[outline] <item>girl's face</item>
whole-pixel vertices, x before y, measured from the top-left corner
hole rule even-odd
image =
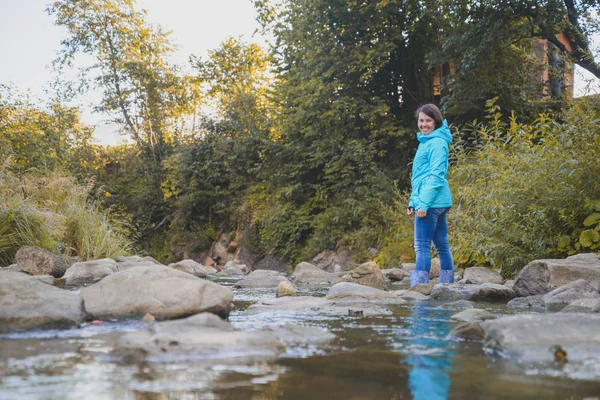
[[[420,111],[418,118],[418,128],[422,134],[426,135],[430,133],[434,130],[435,130],[435,120],[424,113]]]

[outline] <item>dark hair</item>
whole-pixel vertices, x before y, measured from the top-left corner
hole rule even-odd
[[[415,114],[417,121],[421,112],[425,114],[434,120],[436,129],[442,126],[443,122],[443,117],[441,112],[439,108],[434,104],[426,104],[418,108]]]

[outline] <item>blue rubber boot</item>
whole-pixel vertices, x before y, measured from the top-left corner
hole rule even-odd
[[[446,283],[451,284],[449,283],[454,283],[454,271],[452,270],[441,270],[440,269],[439,274],[440,283]]]
[[[418,270],[412,270],[410,273],[410,283],[411,287],[412,287],[418,284],[428,284],[429,282],[429,273],[428,271]]]

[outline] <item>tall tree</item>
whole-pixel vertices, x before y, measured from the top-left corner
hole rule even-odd
[[[90,78],[103,95],[95,110],[105,114],[136,142],[138,146],[157,163],[164,157],[166,144],[176,139],[178,122],[194,111],[195,101],[199,98],[191,79],[181,76],[176,67],[169,64],[168,58],[174,49],[168,34],[146,22],[146,12],[134,9],[134,0],[64,0],[55,2],[46,10],[56,17],[56,24],[67,29],[69,36],[61,42],[63,47],[55,63],[58,67],[71,66],[77,54],[82,53],[91,56],[92,64],[82,69],[83,75]]]

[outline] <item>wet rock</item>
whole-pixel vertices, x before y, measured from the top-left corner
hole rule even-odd
[[[401,294],[398,294],[399,297],[405,300],[410,300],[410,301],[426,299],[428,297],[422,293],[410,290],[408,290]]]
[[[497,272],[485,267],[471,267],[464,270],[463,279],[462,283],[471,284],[479,284],[488,283],[502,284],[504,280],[501,275]]]
[[[305,296],[300,296],[296,297],[283,297],[275,299],[264,300],[250,306],[245,311],[250,315],[266,313],[281,315],[290,315],[295,317],[320,315],[337,316],[348,316],[348,310],[352,310],[356,312],[362,312],[362,316],[383,315],[390,315],[393,313],[387,308],[371,302],[365,301],[357,301],[353,299],[330,299],[321,297]]]
[[[448,335],[448,339],[460,339],[470,341],[480,341],[484,339],[485,333],[483,329],[480,324],[468,322],[460,325],[453,329]]]
[[[19,332],[34,329],[65,329],[77,327],[84,317],[82,298],[79,294],[57,288],[42,282],[34,277],[21,273],[9,271],[0,271],[0,333]]]
[[[104,258],[105,259],[92,260],[84,262],[79,262],[74,264],[68,269],[64,275],[64,285],[67,287],[82,287],[80,286],[96,283],[105,277],[118,271],[117,263],[114,259]]]
[[[575,300],[585,298],[600,298],[600,293],[586,281],[582,279],[571,282],[552,291],[543,296],[542,300],[547,310],[554,311],[558,311],[565,307]]]
[[[351,259],[347,251],[341,250],[337,251],[327,250],[320,253],[312,259],[312,264],[321,269],[331,273],[348,269],[349,264],[350,266]]]
[[[271,270],[255,270],[241,280],[236,282],[235,286],[241,288],[276,288],[282,282],[287,280],[280,272]]]
[[[479,322],[491,319],[495,319],[496,317],[495,315],[485,310],[472,308],[473,309],[467,309],[460,312],[451,316],[452,319],[461,320],[467,322]]]
[[[561,312],[591,312],[596,313],[600,312],[600,298],[584,298],[578,299],[573,301],[566,307]]]
[[[527,361],[554,361],[554,355],[549,350],[552,346],[561,345],[568,353],[569,362],[589,361],[592,357],[596,363],[600,360],[600,315],[585,313],[544,313],[542,314],[522,314],[504,317],[481,323],[485,332],[484,347],[490,349],[508,357],[518,358]]]
[[[291,282],[286,279],[286,280],[280,282],[277,288],[276,297],[297,296],[297,293],[295,288]]]
[[[319,328],[290,325],[276,326],[248,332],[236,330],[227,322],[211,314],[202,313],[181,320],[156,323],[143,330],[122,335],[111,355],[127,363],[135,363],[143,361],[168,362],[175,360],[192,359],[212,363],[261,361],[273,359],[284,353],[286,345],[314,345],[325,344],[336,336]]]
[[[469,301],[465,300],[460,300],[453,302],[445,303],[439,306],[440,308],[455,309],[470,309],[474,308],[473,304]]]
[[[360,265],[355,268],[346,275],[341,278],[341,281],[351,282],[383,290],[387,288],[383,274],[378,266],[375,262],[368,262]]]
[[[534,295],[536,296],[519,297],[513,299],[506,304],[508,308],[524,309],[529,308],[543,308],[544,306],[542,299],[543,295]]]
[[[431,282],[427,284],[418,284],[410,288],[411,291],[420,293],[427,296],[430,295],[432,291],[434,286]]]
[[[171,268],[156,265],[151,267],[142,267],[132,268],[109,275],[100,281],[81,291],[84,301],[85,309],[90,319],[138,318],[147,313],[151,314],[158,319],[180,318],[193,314],[207,311],[218,315],[224,318],[228,316],[234,294],[230,289],[217,284]]]
[[[400,268],[393,268],[389,269],[387,269],[381,270],[385,277],[394,282],[398,281],[402,281],[405,278],[410,276],[410,273]]]
[[[184,272],[191,274],[195,276],[203,278],[208,275],[208,271],[204,266],[197,262],[191,259],[186,259],[178,262],[169,264],[168,267]]]
[[[290,279],[297,287],[308,287],[313,288],[324,287],[328,287],[338,282],[340,278],[334,274],[326,272],[311,264],[303,262],[296,266],[296,268]]]
[[[591,254],[580,254],[563,259],[534,260],[522,269],[517,278],[514,286],[514,290],[518,297],[525,297],[530,295],[545,294],[568,283],[579,279],[583,279],[589,282],[600,278],[600,260],[598,256],[590,253]]]
[[[459,284],[449,284],[451,285],[442,284],[434,286],[431,294],[431,298],[437,300],[468,300],[477,301],[500,302],[506,302],[515,297],[515,293],[511,290],[502,285],[489,283],[479,285]]]
[[[59,254],[54,254],[45,249],[35,246],[23,246],[16,252],[15,259],[16,262],[22,270],[32,275],[51,275],[54,277],[58,278],[62,277],[67,269],[67,264],[63,256]]]
[[[397,299],[396,294],[390,292],[359,284],[350,282],[339,282],[330,288],[326,297],[330,299],[341,298],[359,298],[372,300],[381,299],[387,299],[392,300]]]

